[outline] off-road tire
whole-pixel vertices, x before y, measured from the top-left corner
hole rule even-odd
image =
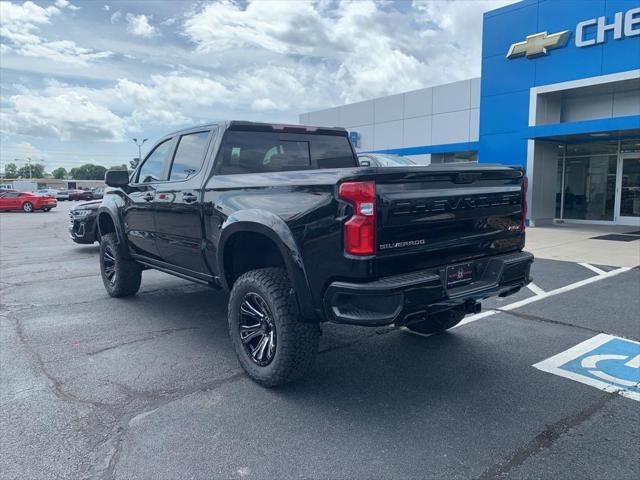
[[[141,282],[141,274],[142,268],[137,262],[125,258],[122,245],[118,244],[115,232],[102,235],[100,245],[100,263],[101,275],[105,288],[110,296],[115,297],[123,297],[135,295],[139,290]],[[115,270],[115,276],[111,279],[108,277],[105,264],[105,259],[107,259],[107,264],[112,264],[108,257],[112,257]]]
[[[22,206],[22,210],[27,213],[33,213],[34,209],[33,204],[30,202],[24,202]]]
[[[457,325],[465,316],[465,311],[463,307],[458,307],[440,312],[431,315],[424,321],[406,324],[405,328],[411,332],[421,334],[434,334],[443,332]]]
[[[247,272],[238,278],[231,291],[228,308],[228,325],[230,337],[241,365],[253,380],[266,387],[274,387],[294,381],[302,377],[311,367],[317,354],[320,329],[318,323],[304,323],[299,318],[295,297],[285,270],[280,268],[265,268]],[[251,358],[240,338],[240,328],[241,316],[240,307],[247,294],[257,294],[264,300],[275,325],[276,339],[274,356],[268,365],[260,366]]]

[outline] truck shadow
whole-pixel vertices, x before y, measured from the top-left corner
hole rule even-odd
[[[392,328],[368,328],[329,324],[323,324],[318,357],[315,366],[302,381],[270,391],[293,400],[309,396],[332,399],[333,394],[358,396],[365,394],[387,399],[384,403],[407,402],[406,389],[423,392],[421,402],[445,390],[454,395],[464,394],[490,370],[478,362],[478,345],[456,331],[426,338],[417,336]],[[128,311],[130,317],[144,317],[148,327],[152,321],[154,330],[192,328],[182,334],[193,338],[202,357],[227,364],[238,365],[227,332],[227,309],[228,295],[222,292],[180,282],[174,287],[164,287],[155,291],[144,292],[134,298],[114,301]],[[454,372],[457,383],[450,383]],[[211,371],[212,377],[218,377],[217,372]]]

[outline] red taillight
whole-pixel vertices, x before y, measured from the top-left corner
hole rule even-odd
[[[352,205],[354,209],[354,214],[344,225],[344,248],[346,253],[354,255],[373,255],[375,251],[376,215],[376,199],[375,184],[372,180],[362,182],[346,182],[340,185],[339,190],[339,197]]]
[[[527,203],[527,202],[528,180],[527,176],[523,176],[522,183],[522,217],[521,221],[520,230],[524,232],[526,227]]]

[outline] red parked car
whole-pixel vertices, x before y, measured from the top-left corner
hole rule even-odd
[[[36,194],[29,192],[8,192],[0,195],[0,211],[19,210],[29,213],[33,212],[35,210],[42,210],[46,212],[57,206],[57,201],[55,197],[51,196],[45,196]]]
[[[68,198],[70,201],[75,200],[91,200],[93,199],[93,195],[91,191],[89,190],[85,190],[78,189],[74,190],[69,190],[69,196]]]

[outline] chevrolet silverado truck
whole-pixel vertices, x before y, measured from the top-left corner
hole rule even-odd
[[[480,312],[482,298],[510,295],[529,283],[533,255],[524,251],[527,180],[521,168],[494,165],[456,164],[386,168],[360,167],[345,129],[229,121],[175,132],[159,140],[131,175],[123,171],[108,171],[104,180],[109,187],[98,210],[101,276],[109,296],[122,297],[137,294],[143,270],[151,268],[229,292],[228,331],[241,365],[252,379],[265,386],[275,386],[300,378],[313,364],[323,321],[366,326],[396,325],[421,334],[440,333],[458,324],[466,314]]]

